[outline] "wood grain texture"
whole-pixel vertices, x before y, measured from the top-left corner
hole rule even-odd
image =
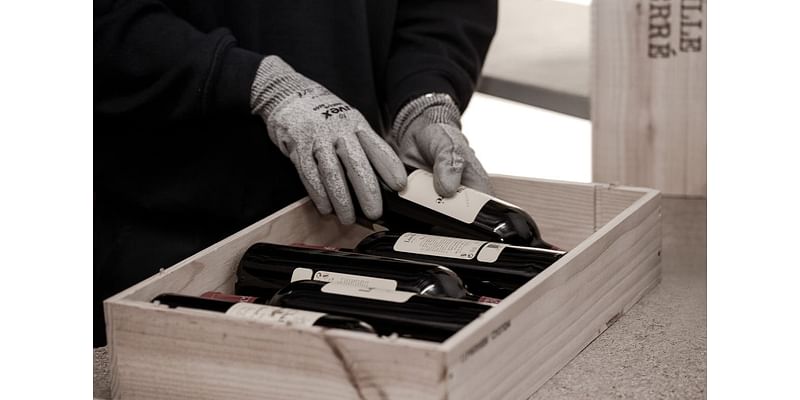
[[[572,249],[594,232],[594,185],[568,182],[544,180],[500,175],[492,175],[492,184],[497,197],[516,205],[528,212],[532,216],[539,228],[544,239],[550,243],[566,249]]]
[[[383,340],[367,335],[356,335],[356,340],[346,331],[323,331],[315,327],[290,330],[233,320],[214,314],[191,310],[164,310],[147,302],[158,294],[168,292],[196,295],[208,290],[232,292],[236,267],[241,256],[252,243],[265,241],[288,244],[298,242],[344,246],[353,246],[371,231],[359,226],[340,226],[334,216],[320,216],[307,198],[297,202],[109,299],[105,303],[111,352],[113,398],[198,399],[241,398],[329,398],[334,399],[441,398],[444,390],[442,355],[432,343],[405,339]],[[307,393],[294,393],[308,385]]]
[[[645,193],[636,188],[603,184],[597,184],[595,191],[595,227],[598,229],[603,226],[630,206]]]
[[[466,399],[497,398],[519,398],[532,393],[605,329],[609,323],[635,303],[647,289],[655,285],[659,276],[661,233],[660,228],[659,195],[652,193],[646,195],[541,275],[535,278],[481,318],[445,342],[448,354],[449,384],[451,398]]]
[[[593,181],[658,188],[666,194],[706,196],[706,23],[705,2],[698,0],[605,0],[592,2],[592,75],[591,108],[593,131]]]
[[[660,244],[660,195],[652,190],[496,176],[492,179],[498,196],[531,211],[548,239],[572,249],[566,256],[444,343],[380,337],[354,332],[313,327],[278,327],[199,310],[169,309],[147,302],[157,294],[169,291],[195,295],[213,289],[231,290],[236,263],[247,247],[256,241],[293,242],[350,246],[370,231],[358,226],[343,227],[332,217],[321,217],[307,199],[299,201],[106,301],[113,398],[186,399],[306,398],[333,399],[458,399],[519,398],[529,394],[556,372],[657,282]],[[601,228],[596,223],[612,216]]]
[[[372,335],[321,329],[316,327],[303,328],[275,326],[228,317],[222,314],[199,310],[169,309],[145,303],[119,301],[110,304],[110,322],[114,331],[112,365],[112,398],[141,399],[239,399],[259,398],[280,399],[362,399],[405,398],[439,399],[445,387],[438,383],[443,377],[443,355],[429,343],[406,340],[377,339]]]

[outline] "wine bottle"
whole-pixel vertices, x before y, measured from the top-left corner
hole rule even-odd
[[[270,304],[277,306],[346,316],[362,320],[374,328],[379,335],[390,335],[396,332],[397,336],[442,342],[492,307],[480,303],[456,299],[431,297],[408,292],[356,287],[350,285],[309,280],[293,282],[278,292],[272,299]]]
[[[353,250],[360,253],[434,263],[448,267],[461,278],[470,292],[479,295],[503,299],[537,275],[564,255],[564,251],[517,246],[500,243],[414,233],[399,233],[388,231],[372,233],[362,240]]]
[[[373,221],[366,220],[363,214],[359,214],[359,223],[371,228],[375,223],[396,232],[413,232],[497,242],[507,244],[561,250],[557,247],[543,240],[538,227],[531,216],[519,207],[474,189],[461,186],[453,197],[445,198],[435,192],[432,173],[419,169],[413,170],[409,168],[408,182],[406,188],[400,192],[395,192],[381,181],[381,191],[383,202],[383,214],[379,220]]]
[[[263,298],[252,296],[245,296],[232,294],[228,294],[220,292],[214,291],[208,291],[200,295],[200,297],[204,298],[221,300],[231,302],[243,302],[261,304],[265,304],[269,303],[270,298]]]
[[[235,294],[242,295],[269,297],[291,282],[308,279],[329,282],[339,282],[361,287],[408,291],[430,296],[459,298],[477,301],[479,297],[468,292],[460,278],[451,270],[438,265],[371,255],[314,248],[291,246],[269,243],[257,243],[250,246],[238,263]]]
[[[200,297],[190,296],[171,293],[164,293],[154,298],[152,302],[166,305],[172,308],[192,308],[224,313],[233,317],[279,325],[296,326],[314,326],[352,330],[371,333],[375,333],[374,329],[364,322],[354,318],[327,314],[318,312],[282,308],[264,304],[269,302],[269,299],[251,297],[242,302],[222,300],[218,298]]]

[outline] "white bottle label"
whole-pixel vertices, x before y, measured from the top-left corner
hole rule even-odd
[[[480,248],[487,242],[474,240],[447,237],[443,236],[410,233],[405,233],[398,238],[393,247],[394,251],[409,253],[469,260],[475,258]]]
[[[293,282],[300,280],[311,280],[313,277],[313,270],[306,268],[295,268],[292,274],[290,281]]]
[[[488,263],[492,263],[496,262],[503,250],[510,245],[499,243],[493,243],[489,243],[481,249],[476,259],[480,262]]]
[[[255,321],[265,322],[290,326],[311,326],[320,318],[327,314],[322,313],[293,309],[289,309],[250,303],[237,303],[227,310],[225,314],[238,318]]]
[[[372,288],[363,288],[333,282],[335,283],[329,283],[322,287],[321,291],[325,293],[349,296],[370,299],[400,303],[403,303],[416,294],[411,292],[391,290],[387,290]]]
[[[467,187],[461,186],[453,197],[445,198],[438,195],[435,191],[433,184],[433,174],[419,169],[409,174],[406,188],[398,193],[400,197],[454,218],[470,225],[474,221],[478,213],[489,200],[495,199],[491,196]]]
[[[318,271],[313,275],[313,280],[327,282],[331,282],[355,287],[368,289],[370,288],[393,291],[397,289],[397,283],[395,280],[373,277],[349,274],[324,271]]]
[[[350,274],[325,271],[320,270],[315,272],[311,269],[307,268],[296,268],[293,272],[291,278],[291,282],[302,280],[311,280],[340,283],[357,287],[370,288],[375,288],[385,290],[394,290],[398,287],[396,280]]]

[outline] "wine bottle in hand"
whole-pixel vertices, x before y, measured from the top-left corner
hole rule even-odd
[[[444,198],[436,193],[433,184],[433,175],[426,171],[418,169],[409,171],[407,187],[402,192],[395,192],[384,184],[381,185],[383,202],[383,215],[378,221],[369,221],[360,216],[360,222],[369,227],[376,223],[396,232],[414,232],[465,238],[557,250],[562,250],[543,240],[538,227],[531,216],[519,207],[489,195],[461,185],[454,197]]]

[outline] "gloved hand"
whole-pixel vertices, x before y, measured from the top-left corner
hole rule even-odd
[[[387,143],[373,131],[362,115],[324,87],[297,72],[277,56],[268,56],[262,60],[251,88],[251,112],[261,116],[265,122],[270,139],[276,144],[282,153],[291,159],[311,199],[322,214],[327,214],[334,210],[342,224],[355,223],[355,214],[346,179],[351,183],[365,216],[371,219],[378,219],[382,214],[382,202],[379,185],[374,170],[378,172],[383,181],[394,190],[402,190],[405,186],[407,177],[405,169],[397,155]]]
[[[492,194],[489,178],[461,130],[459,109],[449,95],[436,93],[424,95],[407,103],[397,114],[391,131],[387,139],[405,164],[432,172],[434,176],[434,186],[437,193],[445,197],[453,197],[460,184],[487,193]]]

